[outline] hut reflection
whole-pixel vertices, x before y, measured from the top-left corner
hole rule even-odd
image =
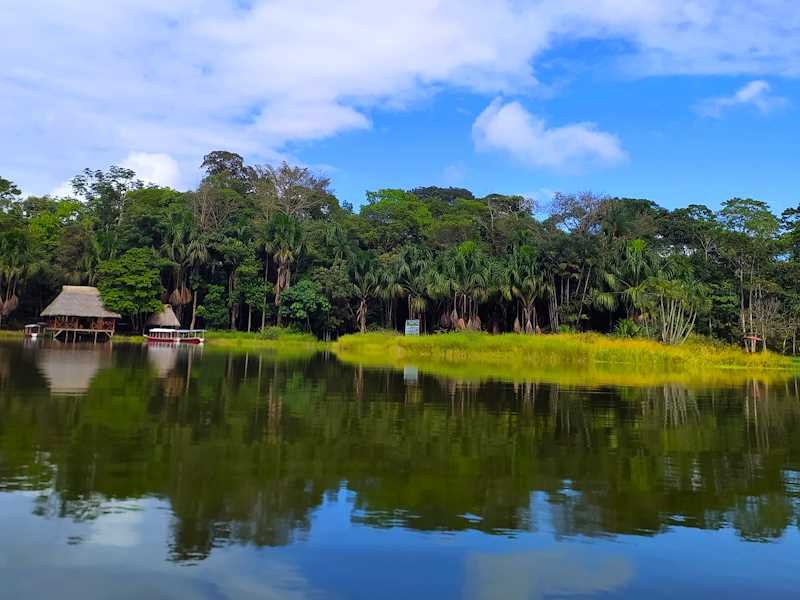
[[[55,395],[77,395],[84,394],[89,388],[94,378],[100,369],[108,368],[112,365],[111,345],[92,345],[60,346],[54,344],[50,346],[39,348],[35,354],[36,366],[47,382],[51,393]]]

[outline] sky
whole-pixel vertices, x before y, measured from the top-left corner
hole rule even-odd
[[[360,205],[368,189],[433,185],[467,187],[480,196],[491,192],[523,194],[545,204],[554,192],[590,191],[622,197],[649,198],[669,208],[700,202],[714,207],[733,196],[760,198],[777,210],[800,205],[795,183],[800,172],[800,10],[795,0],[407,0],[403,2],[336,0],[0,0],[0,175],[17,183],[26,194],[66,195],[70,178],[85,167],[103,169],[114,163],[132,168],[146,181],[187,190],[198,183],[202,156],[212,150],[233,150],[255,165],[289,160],[329,177],[338,199]]]

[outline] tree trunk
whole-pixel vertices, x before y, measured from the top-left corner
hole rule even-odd
[[[282,282],[283,276],[281,267],[279,265],[277,278],[275,286],[275,297],[274,304],[276,308],[276,324],[279,328],[281,325],[281,314],[280,312],[281,300]]]
[[[195,329],[196,317],[197,296],[197,292],[195,291],[193,295],[192,310],[192,315],[191,320],[190,329]]]
[[[266,291],[268,287],[268,273],[269,261],[270,259],[268,255],[265,260],[264,281],[264,290],[265,290],[262,304],[261,327],[262,331],[266,325],[266,314],[267,298]]]

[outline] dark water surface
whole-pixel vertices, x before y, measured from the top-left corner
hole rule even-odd
[[[269,354],[229,354],[200,349],[126,346],[66,347],[3,343],[0,354],[0,598],[431,598],[514,599],[565,597],[673,598],[678,597],[800,597],[800,401],[797,381],[769,385],[753,382],[717,390],[666,384],[650,388],[583,388],[553,384],[463,383],[416,372],[371,370],[344,365],[327,356],[283,361]]]

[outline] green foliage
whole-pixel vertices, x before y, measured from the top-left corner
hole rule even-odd
[[[21,192],[17,186],[12,182],[0,176],[0,208],[2,208],[5,202],[6,204],[17,199],[21,194]]]
[[[210,285],[203,300],[202,304],[197,307],[197,316],[204,320],[208,328],[215,329],[226,327],[229,319],[229,311],[227,295],[223,286],[219,285]]]
[[[282,314],[290,324],[293,324],[310,332],[314,330],[319,332],[322,325],[331,308],[330,303],[324,295],[318,283],[308,279],[304,279],[286,290],[282,304],[280,308]]]
[[[238,283],[237,286],[242,299],[245,303],[251,306],[261,306],[265,298],[267,291],[263,278],[263,268],[260,262],[253,253],[249,253],[242,262],[238,269],[237,274]]]
[[[627,338],[633,338],[642,336],[644,332],[641,326],[631,319],[626,318],[618,321],[614,329],[614,335],[618,337]]]
[[[360,214],[367,227],[365,237],[371,246],[384,251],[407,244],[419,243],[424,239],[433,222],[433,218],[428,207],[411,193],[395,189],[384,189],[374,192],[367,192],[367,204],[362,207]]]
[[[163,292],[160,277],[161,262],[152,249],[136,248],[128,251],[118,259],[107,260],[100,263],[98,275],[98,286],[105,306],[110,310],[133,317],[136,325],[141,324],[141,318],[161,309],[160,297]]]
[[[65,283],[91,285],[131,275],[119,265],[135,256],[150,255],[147,279],[153,299],[162,286],[183,322],[193,323],[199,315],[208,326],[254,331],[282,320],[326,338],[378,328],[400,329],[405,318],[419,318],[424,332],[462,330],[538,334],[569,330],[631,333],[636,325],[645,336],[680,345],[696,333],[741,345],[743,340],[763,340],[748,346],[750,351],[769,349],[795,354],[800,353],[800,305],[796,291],[800,275],[800,207],[786,209],[779,220],[762,200],[731,198],[717,212],[699,203],[669,211],[646,199],[606,197],[590,193],[557,194],[546,208],[521,195],[489,194],[479,199],[467,189],[427,187],[370,191],[357,214],[334,197],[328,180],[303,167],[288,165],[250,165],[236,152],[216,150],[204,156],[202,183],[187,192],[143,185],[129,169],[85,170],[72,181],[77,196],[83,200],[22,197],[14,183],[0,178],[0,238],[6,249],[0,259],[0,318],[14,313],[14,319],[35,319],[40,308]],[[133,315],[144,315],[136,299],[125,305],[120,295],[111,301]]]
[[[184,195],[169,188],[150,187],[129,191],[126,196],[125,209],[121,216],[118,229],[119,237],[119,248],[123,250],[138,247],[161,248],[167,241],[175,222],[179,220],[185,223],[190,222],[190,216]]]

